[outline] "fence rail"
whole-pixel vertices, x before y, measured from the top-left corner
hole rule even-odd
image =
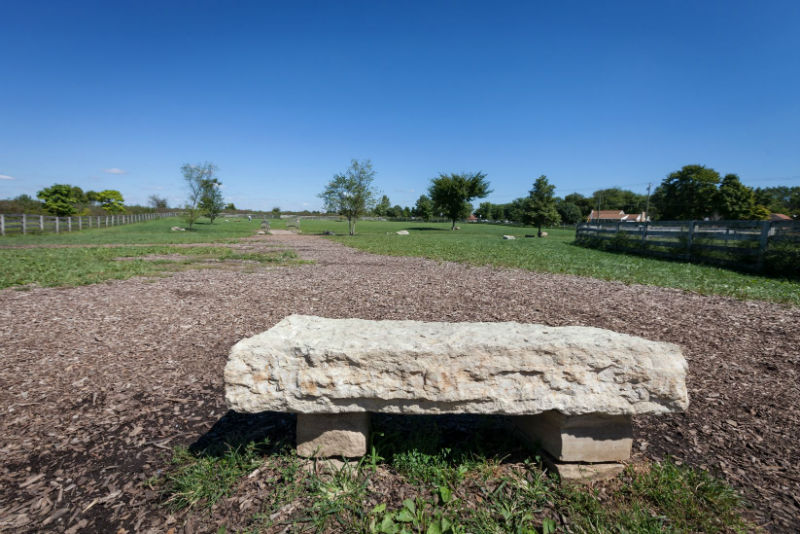
[[[149,213],[121,215],[85,216],[60,217],[44,215],[16,214],[0,214],[0,236],[16,234],[25,234],[51,232],[56,233],[78,231],[93,228],[102,228],[148,221],[179,215],[178,213],[169,212],[167,213]]]
[[[612,249],[627,252],[735,267],[759,272],[767,271],[796,276],[800,275],[800,221],[660,221],[647,223],[607,222],[592,222],[579,224],[576,229],[576,242],[593,248]]]

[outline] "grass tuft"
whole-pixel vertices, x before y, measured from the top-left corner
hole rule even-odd
[[[257,468],[263,461],[257,452],[258,446],[254,443],[249,443],[243,448],[230,448],[224,453],[218,456],[195,455],[187,449],[181,447],[174,449],[171,461],[172,469],[166,477],[164,491],[168,496],[165,504],[175,511],[198,506],[209,509],[221,498],[228,496],[241,477]]]

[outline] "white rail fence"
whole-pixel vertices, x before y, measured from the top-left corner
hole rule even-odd
[[[44,215],[16,214],[0,214],[0,236],[50,232],[56,233],[78,231],[93,228],[104,228],[126,224],[136,223],[176,216],[180,213],[170,212],[164,213],[148,213],[117,215],[61,217]]]
[[[647,223],[611,222],[592,222],[578,224],[576,231],[576,242],[586,246],[682,260],[717,264],[759,271],[767,270],[784,272],[796,276],[800,271],[800,222],[794,221],[660,221]]]

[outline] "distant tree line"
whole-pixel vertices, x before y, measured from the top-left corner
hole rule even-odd
[[[411,216],[426,220],[437,216],[451,221],[451,229],[455,230],[457,221],[467,218],[473,213],[472,199],[487,197],[491,192],[486,174],[482,172],[462,173],[442,173],[431,180],[427,195],[420,196],[413,208],[392,207],[388,196],[384,195],[378,200],[376,191],[372,186],[375,174],[371,162],[352,160],[351,165],[344,173],[336,174],[319,196],[323,199],[326,211],[347,217],[350,236],[355,233],[356,220],[366,215],[387,216]],[[560,218],[553,193],[554,187],[543,174],[535,182],[528,196],[522,202],[521,220],[526,224],[537,226],[541,237],[541,226],[560,223]]]
[[[0,213],[22,213],[39,215],[70,216],[81,216],[107,214],[132,214],[143,213],[168,209],[165,200],[152,196],[149,206],[125,205],[123,196],[119,191],[111,189],[99,191],[83,191],[80,187],[67,184],[54,184],[37,192],[36,198],[23,194],[11,199],[0,200]]]
[[[651,196],[615,187],[597,190],[589,197],[574,192],[561,198],[554,195],[555,188],[544,174],[536,179],[528,195],[504,204],[480,203],[474,214],[479,220],[513,222],[537,227],[541,237],[542,227],[560,224],[574,224],[586,219],[593,210],[618,210],[630,214],[646,212],[651,220],[723,219],[732,220],[767,220],[771,213],[785,213],[797,218],[800,213],[800,187],[780,187],[752,189],[742,184],[737,174],[728,174],[723,177],[715,170],[701,165],[687,165],[664,178]],[[377,193],[372,187],[375,173],[370,162],[353,160],[349,169],[344,174],[337,174],[321,195],[327,211],[348,217],[350,234],[355,234],[355,222],[364,215],[384,217],[414,217],[426,220],[436,217],[449,219],[454,230],[457,221],[468,218],[473,212],[472,199],[485,197],[491,192],[484,173],[441,174],[432,179],[427,195],[421,195],[413,208],[393,205],[386,194],[377,197]]]
[[[414,206],[393,205],[387,195],[378,193],[372,186],[375,174],[371,162],[354,160],[343,174],[337,174],[321,195],[327,212],[338,213],[348,218],[353,233],[357,219],[368,215],[387,218],[448,219],[454,228],[457,221],[473,215],[484,221],[505,221],[533,225],[574,224],[586,219],[592,210],[618,210],[633,214],[646,211],[651,220],[688,219],[768,219],[771,213],[781,213],[800,220],[800,186],[779,186],[753,189],[743,185],[736,174],[727,174],[723,177],[714,169],[700,165],[688,165],[666,176],[650,196],[615,187],[599,189],[587,197],[577,192],[560,197],[553,196],[554,188],[544,175],[536,180],[528,194],[503,204],[482,202],[475,209],[471,200],[486,197],[490,192],[485,173],[442,174],[432,179],[427,194],[420,195]],[[86,191],[70,184],[55,184],[37,192],[36,199],[26,194],[0,201],[0,213],[52,214],[60,216],[165,211],[169,209],[167,199],[154,195],[149,196],[148,206],[125,205],[122,194],[118,190]],[[187,164],[180,168],[190,193],[183,208],[189,228],[202,215],[213,221],[224,210],[237,210],[233,203],[224,203],[216,166],[212,162],[194,165]],[[319,211],[293,212],[302,215],[319,215]],[[278,218],[282,211],[276,206],[271,213]]]
[[[599,189],[587,197],[578,193],[555,198],[555,206],[562,223],[573,224],[586,219],[593,210],[619,210],[631,214],[646,212],[652,220],[722,219],[731,220],[767,220],[771,213],[780,213],[800,219],[800,186],[791,187],[783,186],[753,189],[745,186],[736,174],[728,174],[723,177],[713,169],[699,165],[687,165],[667,176],[650,196],[618,188]],[[522,197],[505,204],[481,203],[474,214],[482,220],[524,222],[526,197]]]

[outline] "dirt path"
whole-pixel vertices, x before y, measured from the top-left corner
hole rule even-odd
[[[413,319],[437,321],[513,321],[600,327],[682,345],[690,364],[689,385],[692,404],[688,414],[637,420],[635,448],[646,458],[673,458],[716,471],[745,492],[754,505],[753,515],[771,531],[800,531],[800,375],[800,310],[775,304],[699,296],[677,290],[632,286],[585,278],[370,255],[312,236],[274,235],[245,240],[246,247],[289,247],[316,264],[246,273],[218,270],[186,271],[167,278],[127,280],[72,289],[0,290],[0,407],[0,531],[115,532],[121,525],[129,531],[164,531],[170,516],[143,482],[164,467],[164,456],[173,445],[193,443],[224,415],[222,371],[229,346],[241,338],[265,330],[290,313],[373,319]]]

